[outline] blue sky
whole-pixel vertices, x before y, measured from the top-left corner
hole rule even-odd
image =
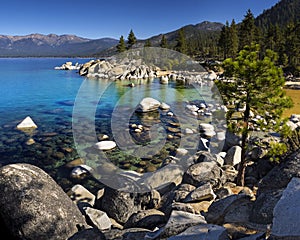
[[[188,24],[196,24],[206,20],[225,23],[226,19],[230,21],[234,18],[236,22],[240,22],[249,8],[256,16],[277,3],[280,0],[150,0],[146,1],[140,0],[109,0],[105,1],[99,0],[23,0],[5,0],[1,2],[0,15],[0,34],[9,35],[24,35],[32,33],[38,33],[47,34],[51,33],[60,34],[74,34],[83,37],[94,39],[105,37],[119,38],[121,34],[127,37],[130,30],[132,28],[137,38],[142,39],[155,35],[168,32],[179,28]]]

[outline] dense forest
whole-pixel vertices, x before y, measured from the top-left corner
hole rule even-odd
[[[285,72],[290,72],[297,76],[300,75],[300,0],[282,0],[270,9],[265,11],[255,19],[250,9],[247,11],[242,22],[237,25],[233,18],[230,24],[228,20],[220,32],[216,32],[213,34],[201,35],[201,36],[188,39],[188,54],[199,59],[217,59],[222,60],[229,57],[234,58],[243,47],[253,42],[260,44],[262,55],[267,48],[275,51],[278,55],[278,65],[284,68]]]
[[[261,48],[261,54],[263,55],[267,48],[275,51],[278,55],[277,64],[283,68],[286,73],[291,73],[296,76],[300,76],[300,0],[281,0],[269,10],[265,10],[262,14],[255,18],[250,9],[245,14],[244,18],[241,23],[236,23],[234,19],[228,20],[221,30],[215,22],[209,30],[206,28],[197,29],[197,27],[189,25],[169,34],[160,36],[158,41],[156,36],[143,42],[145,47],[154,46],[159,46],[173,49],[188,55],[197,60],[223,60],[229,57],[234,59],[240,50],[246,45],[249,45],[254,42],[259,44]],[[126,49],[123,45],[122,50]]]

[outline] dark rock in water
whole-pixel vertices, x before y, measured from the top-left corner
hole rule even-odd
[[[10,230],[12,234],[21,239],[67,239],[78,231],[78,227],[86,226],[86,223],[80,211],[72,201],[56,183],[51,177],[42,170],[35,166],[27,164],[12,164],[4,166],[0,170],[0,213],[7,226]]]
[[[64,101],[58,101],[57,104],[64,106],[74,106],[74,101],[70,100],[66,100]]]

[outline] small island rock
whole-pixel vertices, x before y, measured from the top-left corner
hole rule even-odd
[[[37,128],[37,126],[31,118],[30,116],[27,116],[22,122],[17,125],[17,129],[21,129],[20,130],[24,129],[28,129],[32,128],[33,129]]]

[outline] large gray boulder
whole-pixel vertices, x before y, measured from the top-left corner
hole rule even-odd
[[[213,191],[212,187],[210,183],[206,183],[197,188],[188,194],[184,200],[184,202],[194,202],[207,200],[206,201],[214,200],[216,197],[216,196]]]
[[[224,174],[222,169],[218,166],[216,162],[199,162],[201,163],[194,164],[190,166],[184,174],[183,179],[183,183],[187,183],[193,185],[197,187],[208,182],[213,186],[211,187],[216,187],[216,188],[220,187],[225,183],[226,179],[225,174]]]
[[[161,103],[157,100],[153,98],[149,97],[147,97],[143,99],[139,104],[136,110],[136,111],[141,112],[149,112],[153,111],[158,110],[159,106],[160,108]]]
[[[67,239],[76,233],[79,228],[86,226],[84,218],[77,207],[67,195],[47,173],[35,166],[27,164],[13,164],[4,166],[0,170],[0,211],[1,217],[14,236],[21,239],[45,239],[54,240]]]
[[[249,221],[249,217],[252,206],[252,203],[249,196],[244,194],[239,194],[235,195],[231,195],[227,197],[218,200],[212,203],[209,208],[207,213],[205,213],[205,217],[208,223],[211,223],[220,225],[226,223],[246,223]]]
[[[284,189],[285,189],[292,178],[295,177],[300,178],[300,151],[294,153],[281,162],[278,166],[274,167],[265,177],[263,177],[258,186],[257,196],[255,201],[253,207],[250,217],[251,222],[263,224],[271,224],[273,219],[273,211],[277,203],[281,197]]]
[[[275,239],[300,239],[300,219],[299,215],[300,211],[300,207],[299,203],[300,197],[300,178],[293,178],[288,185],[274,209],[274,215],[272,228],[271,233]]]

